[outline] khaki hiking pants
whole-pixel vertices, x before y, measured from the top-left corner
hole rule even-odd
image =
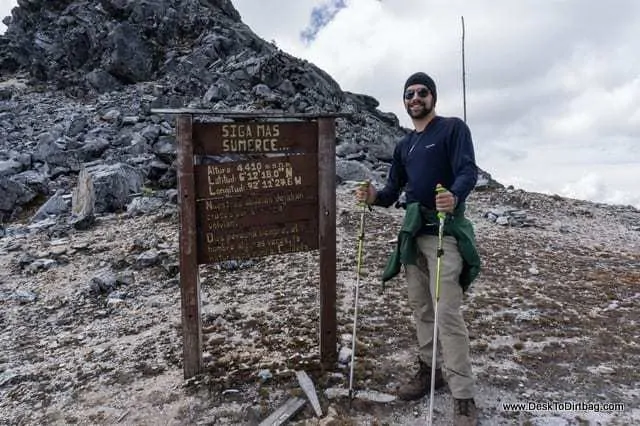
[[[463,292],[458,280],[463,263],[455,238],[451,236],[445,236],[443,240],[444,255],[441,259],[440,294],[438,309],[438,351],[436,367],[441,367],[453,397],[457,399],[474,398],[475,386],[470,360],[468,331],[462,315],[461,308]],[[406,265],[406,272],[409,302],[413,312],[416,328],[420,359],[431,367],[433,342],[435,290],[437,261],[437,236],[426,235],[418,237],[417,242],[424,259],[419,260],[418,265]]]

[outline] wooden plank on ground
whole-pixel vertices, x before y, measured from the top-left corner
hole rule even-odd
[[[268,417],[259,424],[259,426],[279,426],[284,424],[290,419],[294,417],[306,404],[306,400],[302,398],[296,397],[291,397],[286,403],[281,406]]]
[[[322,417],[322,411],[316,391],[315,386],[312,380],[305,371],[299,370],[295,372],[298,380],[301,387],[307,396],[313,407],[317,417]]]

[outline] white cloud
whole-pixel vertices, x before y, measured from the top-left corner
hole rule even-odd
[[[351,0],[343,11],[319,33],[315,42],[307,47],[296,38],[297,30],[286,37],[286,50],[296,56],[308,59],[331,74],[345,90],[366,93],[378,98],[381,110],[396,112],[403,125],[410,126],[399,95],[406,76],[417,70],[424,70],[435,78],[438,86],[438,113],[462,116],[461,16],[465,16],[466,32],[467,110],[479,164],[502,182],[531,190],[610,202],[632,203],[640,207],[640,191],[636,182],[640,181],[640,57],[636,53],[635,40],[640,39],[640,2],[632,0],[551,0],[544,2],[533,0],[478,0],[473,2],[460,0],[407,0],[401,1]],[[253,20],[249,5],[260,2],[244,0],[246,21],[260,35],[267,38],[277,29],[265,19]],[[303,17],[300,27],[308,20]]]

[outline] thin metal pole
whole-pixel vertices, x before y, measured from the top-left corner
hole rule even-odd
[[[431,383],[430,384],[429,405],[427,423],[428,426],[433,426],[433,414],[435,394],[435,380],[437,355],[438,321],[438,310],[440,294],[441,261],[444,254],[443,243],[446,214],[438,211],[437,215],[439,222],[438,232],[437,255],[434,309],[434,320],[432,346]],[[446,191],[439,183],[436,187],[436,192],[441,193]]]
[[[433,416],[435,393],[435,381],[437,356],[438,326],[438,310],[440,294],[440,286],[441,260],[444,253],[443,246],[443,232],[445,219],[445,215],[439,212],[438,214],[439,222],[438,238],[437,259],[435,291],[434,316],[434,328],[432,344],[433,345],[431,371],[430,394],[427,426],[433,426]]]
[[[466,95],[466,81],[465,58],[465,29],[464,18],[465,17],[461,16],[462,30],[462,72],[463,94],[463,102],[464,120],[466,123],[467,119]]]
[[[352,348],[350,368],[349,391],[349,398],[350,404],[354,397],[354,390],[353,385],[355,361],[356,345],[357,320],[358,312],[358,305],[360,281],[362,264],[364,237],[365,222],[366,204],[363,203],[360,221],[360,227],[358,237],[357,268],[354,298],[354,311],[352,337]]]

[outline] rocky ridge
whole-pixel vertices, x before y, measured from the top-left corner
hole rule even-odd
[[[6,221],[19,216],[21,211],[40,204],[58,191],[70,196],[81,168],[98,167],[97,173],[122,181],[122,193],[113,197],[120,201],[98,205],[98,213],[123,209],[126,193],[139,193],[143,186],[158,189],[175,189],[175,125],[173,117],[150,113],[153,108],[190,107],[223,110],[295,113],[346,112],[353,114],[350,119],[337,119],[337,181],[365,179],[381,182],[388,168],[395,143],[407,130],[399,126],[396,115],[377,110],[378,102],[370,96],[342,91],[332,78],[314,65],[291,56],[259,38],[242,21],[229,1],[138,1],[104,0],[99,2],[79,1],[54,2],[23,1],[6,22],[9,30],[0,39],[0,130],[4,136],[0,140],[0,213]],[[481,185],[499,185],[483,172]]]

